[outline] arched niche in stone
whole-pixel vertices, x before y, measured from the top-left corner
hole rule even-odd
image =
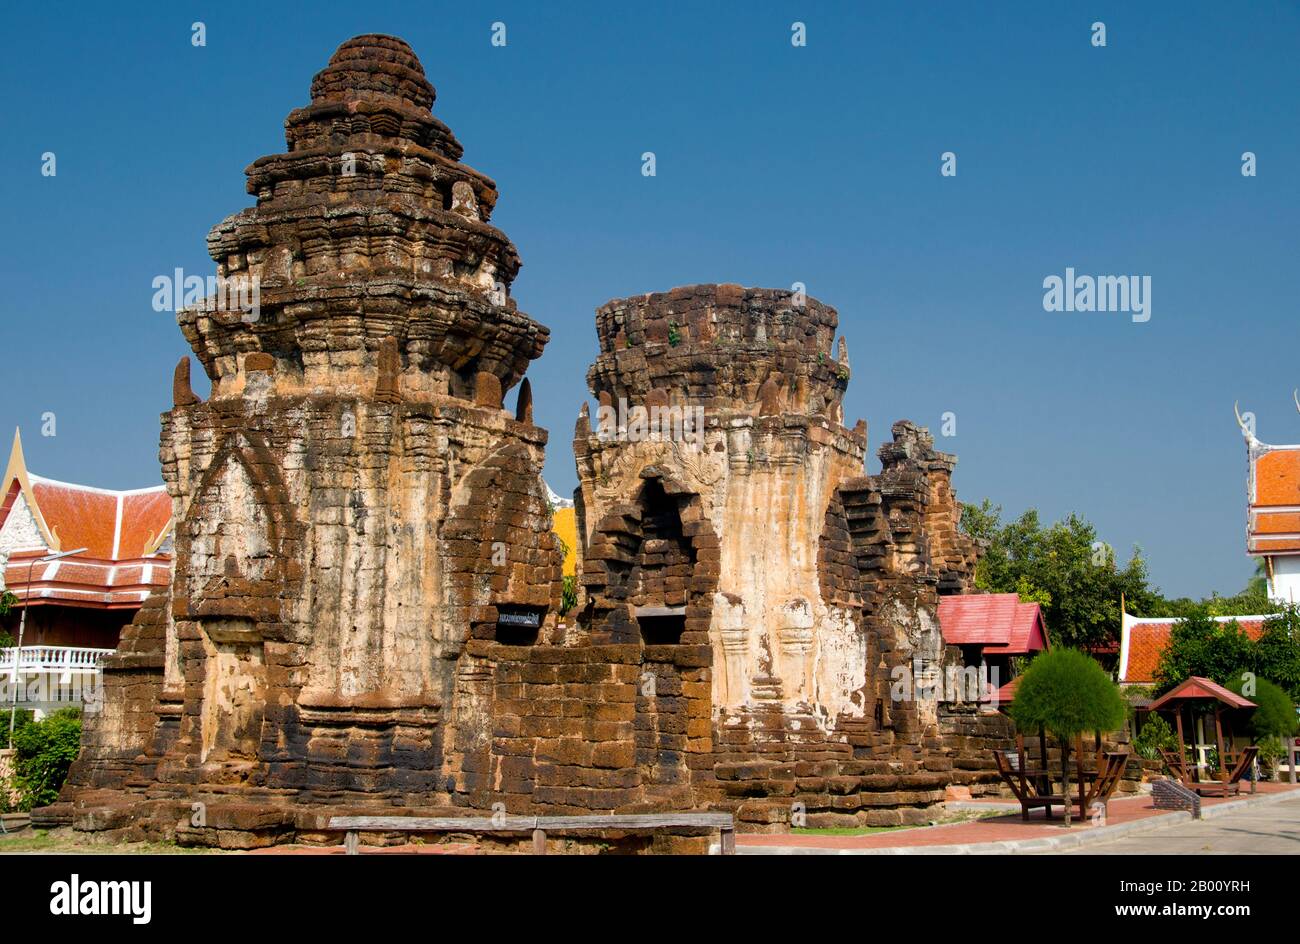
[[[617,643],[640,642],[645,645],[706,645],[708,638],[708,626],[718,574],[718,537],[702,512],[700,497],[659,466],[649,466],[640,472],[640,484],[627,503],[614,506],[596,527],[583,560],[590,603],[590,630],[598,639]]]
[[[559,600],[561,557],[556,536],[549,527],[538,527],[539,521],[550,525],[551,514],[548,497],[536,471],[539,464],[527,447],[517,442],[498,449],[465,475],[451,496],[451,508],[442,530],[448,591],[448,630],[468,634],[459,640],[447,639],[454,647],[465,638],[495,640],[502,612],[530,612],[538,614],[537,629],[545,628]],[[550,574],[554,579],[538,579],[541,574]]]
[[[185,671],[187,712],[192,719],[188,734],[201,764],[252,762],[258,757],[268,693],[265,642],[269,626],[280,626],[286,553],[287,494],[264,444],[239,435],[222,443],[201,481],[178,534],[177,551],[187,564],[176,587],[177,619],[190,629],[176,628],[183,641],[179,655],[183,667],[200,662],[199,672]]]
[[[177,536],[177,558],[185,558],[187,566],[177,570],[186,577],[175,590],[179,612],[193,619],[224,618],[247,619],[254,623],[278,622],[286,564],[289,512],[289,497],[265,446],[240,436],[228,439],[216,452],[195,493]]]

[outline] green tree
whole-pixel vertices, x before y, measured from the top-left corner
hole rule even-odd
[[[963,505],[962,529],[984,545],[985,551],[976,570],[975,587],[988,592],[1014,592],[1043,604],[1045,618],[1053,645],[1093,650],[1118,643],[1121,594],[1129,600],[1136,612],[1144,612],[1161,598],[1149,587],[1145,560],[1136,548],[1125,566],[1118,567],[1112,550],[1099,540],[1095,527],[1076,514],[1045,528],[1032,508],[1012,522],[1001,522],[1001,508],[985,500],[979,505]]]
[[[1043,652],[1036,656],[1020,680],[1009,713],[1021,732],[1043,728],[1059,740],[1061,749],[1062,790],[1067,800],[1065,808],[1065,825],[1069,827],[1071,821],[1069,769],[1070,740],[1086,732],[1117,730],[1125,721],[1126,707],[1117,687],[1093,658],[1075,649],[1058,648]]]
[[[1261,637],[1254,644],[1255,657],[1253,665],[1256,673],[1282,687],[1293,700],[1300,698],[1300,607],[1294,604],[1279,605],[1275,604],[1269,609],[1281,611],[1265,622]]]
[[[0,616],[5,616],[18,601],[16,596],[11,592],[7,590],[0,590]],[[0,648],[9,648],[14,647],[16,643],[12,635],[0,627]]]
[[[1256,739],[1263,739],[1271,736],[1284,739],[1293,737],[1297,730],[1297,717],[1294,703],[1282,688],[1268,680],[1243,670],[1227,687],[1234,692],[1252,701],[1257,706],[1250,719],[1250,730]]]
[[[1268,575],[1266,560],[1261,557],[1256,560],[1256,565],[1254,574],[1248,582],[1247,586],[1240,595],[1261,598],[1267,601],[1268,597],[1267,591]]]
[[[960,524],[961,530],[985,546],[985,557],[993,551],[993,546],[1001,528],[1001,506],[995,506],[986,498],[978,505],[963,503]]]
[[[1022,575],[1017,580],[1015,591],[1022,602],[1037,602],[1045,612],[1049,609],[1052,602],[1051,592],[1034,586],[1026,576]]]
[[[1156,694],[1163,694],[1192,676],[1206,677],[1222,685],[1228,685],[1244,671],[1257,672],[1255,647],[1235,619],[1222,624],[1211,617],[1203,605],[1175,623],[1155,672]]]
[[[39,722],[30,720],[29,714],[14,731],[14,768],[13,781],[20,795],[20,808],[27,810],[54,802],[79,751],[81,731],[81,722],[79,709],[69,708],[55,711]]]
[[[1183,618],[1202,610],[1212,616],[1237,616],[1266,614],[1276,610],[1276,604],[1270,603],[1266,592],[1257,593],[1249,589],[1235,595],[1226,597],[1213,593],[1208,597],[1198,601],[1188,598],[1166,599],[1157,604],[1155,615]]]

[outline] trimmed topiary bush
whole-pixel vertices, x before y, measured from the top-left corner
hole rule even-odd
[[[1122,727],[1126,717],[1126,707],[1118,688],[1096,661],[1081,651],[1069,649],[1056,649],[1039,654],[1031,663],[1018,684],[1008,712],[1021,731],[1044,729],[1060,741],[1063,794],[1068,797],[1070,790],[1068,761],[1071,741],[1085,732],[1112,731]],[[1065,807],[1065,826],[1070,826],[1071,810],[1068,802]]]
[[[1239,672],[1228,686],[1233,691],[1253,701],[1257,707],[1250,717],[1250,731],[1259,747],[1259,761],[1267,776],[1271,777],[1287,753],[1283,743],[1296,735],[1298,726],[1295,705],[1285,690],[1267,679],[1255,677],[1249,672]]]

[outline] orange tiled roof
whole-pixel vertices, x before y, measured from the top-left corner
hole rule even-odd
[[[1250,436],[1248,440],[1249,471],[1248,482],[1248,554],[1283,553],[1300,553],[1300,445],[1275,446],[1262,443]]]
[[[1164,618],[1137,618],[1125,613],[1123,617],[1120,648],[1119,682],[1129,684],[1152,684],[1155,680],[1155,673],[1174,626],[1177,620]],[[1223,625],[1235,619],[1251,640],[1256,640],[1262,635],[1267,615],[1252,615],[1232,617],[1217,617],[1215,621]]]
[[[48,479],[27,472],[20,439],[16,434],[2,488],[3,502],[0,506],[0,533],[4,532],[11,516],[22,515],[6,544],[10,556],[4,572],[4,585],[22,601],[30,596],[32,605],[56,604],[105,608],[137,608],[155,587],[165,586],[170,582],[172,553],[160,548],[170,529],[172,502],[163,485],[135,490],[109,490]],[[49,553],[84,548],[81,553],[55,561],[38,561]]]
[[[45,549],[13,553],[5,570],[5,586],[23,602],[31,595],[33,606],[49,604],[115,609],[137,609],[154,588],[168,586],[171,574],[171,554],[158,554],[149,560],[118,564],[89,559],[80,555],[51,562],[38,562]]]

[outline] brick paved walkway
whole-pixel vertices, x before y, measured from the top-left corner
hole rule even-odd
[[[1045,838],[1061,835],[1064,831],[1061,812],[1058,808],[1049,822],[1041,811],[1034,811],[1026,823],[1019,812],[962,823],[894,830],[857,836],[813,834],[741,834],[737,836],[737,846],[767,846],[836,849],[852,849],[960,845]],[[1149,796],[1115,797],[1109,804],[1108,826],[1166,815],[1166,811],[1155,810]],[[1294,789],[1289,784],[1261,783],[1257,787],[1259,796]],[[1075,821],[1070,831],[1094,829],[1092,821]],[[1223,803],[1223,799],[1202,798],[1203,808]],[[1248,785],[1239,799],[1249,798]]]

